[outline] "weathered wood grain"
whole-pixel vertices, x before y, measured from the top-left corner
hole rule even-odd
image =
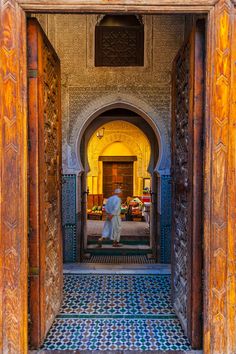
[[[207,105],[208,109],[205,122],[206,132],[205,193],[204,251],[205,255],[205,282],[204,341],[204,353],[225,353],[230,354],[236,352],[236,314],[235,307],[236,303],[235,290],[235,211],[236,207],[235,200],[235,168],[236,162],[235,139],[235,126],[236,120],[234,99],[235,95],[235,63],[235,46],[233,39],[235,34],[234,23],[234,6],[230,0],[220,0],[215,7],[210,16],[210,30],[208,42],[209,57],[208,64]]]
[[[31,346],[35,348],[40,347],[60,308],[62,297],[62,243],[61,220],[61,120],[60,97],[60,61],[36,19],[29,19],[27,23],[28,57],[28,76],[29,136],[30,140],[29,161],[29,223],[30,227],[29,244],[29,303],[31,324],[29,333]]]
[[[27,135],[26,96],[26,49],[25,18],[24,13],[15,1],[0,0],[0,7],[0,153],[1,157],[0,162],[1,179],[0,183],[1,193],[0,220],[0,334],[0,353],[27,353],[27,347],[27,149]]]
[[[228,344],[229,350],[236,352],[236,280],[236,260],[235,262],[236,254],[236,39],[236,9],[234,9],[232,28],[232,47],[231,70],[231,95],[230,99],[229,130],[229,149],[228,172],[228,223],[228,283],[227,296],[229,300],[228,303]]]
[[[172,291],[173,305],[193,348],[202,348],[202,343],[202,257],[202,217],[203,155],[202,145],[204,113],[204,89],[205,77],[204,73],[205,35],[205,29],[204,20],[193,21],[192,29],[188,38],[179,51],[173,65],[172,83],[173,87],[172,94],[172,213]]]
[[[149,0],[144,2],[143,0],[115,0],[111,1],[107,0],[106,1],[100,0],[51,0],[19,0],[19,3],[25,11],[40,11],[44,12],[46,11],[53,12],[57,11],[70,12],[79,12],[83,11],[90,12],[108,12],[113,11],[120,12],[124,12],[128,11],[133,12],[174,12],[206,12],[210,10],[212,6],[214,6],[217,0],[175,0],[177,1],[169,0]]]

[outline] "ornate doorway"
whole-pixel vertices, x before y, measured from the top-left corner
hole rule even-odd
[[[203,12],[208,15],[208,28],[206,106],[205,160],[204,207],[204,251],[205,263],[204,280],[205,284],[204,301],[204,353],[234,353],[236,348],[235,323],[235,197],[235,154],[235,64],[235,1],[225,0],[214,1],[210,0],[187,0],[183,3],[166,1],[125,4],[119,2],[105,3],[99,0],[96,5],[79,2],[61,1],[60,3],[31,1],[4,1],[0,2],[1,29],[0,33],[1,39],[1,83],[0,87],[1,109],[1,180],[2,203],[1,208],[1,235],[5,235],[1,240],[1,305],[2,309],[0,320],[1,325],[0,342],[1,351],[10,352],[27,352],[27,279],[27,140],[26,59],[25,12],[50,11],[75,11],[122,12],[146,11],[150,13],[164,12],[175,13],[180,11],[194,13]]]
[[[85,131],[79,149],[84,171],[80,178],[82,187],[78,198],[81,202],[82,221],[79,233],[83,241],[81,250],[83,254],[91,254],[98,253],[94,248],[95,241],[102,232],[102,219],[104,222],[105,212],[96,215],[96,208],[93,214],[93,205],[100,210],[107,197],[112,195],[116,188],[121,187],[123,192],[122,201],[122,230],[121,237],[124,241],[124,245],[119,251],[123,254],[137,254],[152,255],[156,258],[161,256],[157,245],[160,234],[158,223],[159,213],[157,201],[158,182],[156,167],[158,163],[160,148],[154,131],[144,119],[130,109],[126,109],[126,104],[119,104],[117,108],[104,110],[101,115],[96,116]],[[151,187],[147,194],[148,201],[152,199],[152,207],[150,211],[150,227],[142,213],[142,206],[144,183],[145,179],[149,181]],[[128,203],[137,197],[140,201],[134,202],[135,206],[132,210],[132,215],[128,215]],[[96,133],[101,127],[105,128],[104,136],[101,140],[97,138]],[[93,226],[95,222],[92,218],[97,216],[97,229]],[[106,249],[109,254],[113,249]],[[115,115],[118,111],[119,116]],[[128,245],[128,249],[124,246]],[[141,246],[141,253],[139,247]]]

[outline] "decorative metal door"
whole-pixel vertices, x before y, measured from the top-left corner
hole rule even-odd
[[[204,32],[204,24],[203,20],[198,20],[192,30],[189,38],[184,44],[178,53],[173,65],[172,118],[172,210],[173,214],[172,231],[172,288],[173,304],[183,328],[191,343],[193,348],[200,348],[202,344],[202,323],[201,319],[202,311],[202,219],[203,157],[203,145],[204,91],[204,53],[205,49]]]
[[[29,19],[27,27],[28,51],[28,84],[29,116],[29,290],[30,342],[32,347],[39,347],[52,324],[54,319],[60,308],[62,297],[62,243],[61,220],[61,120],[60,97],[60,62],[54,50],[36,19]]]

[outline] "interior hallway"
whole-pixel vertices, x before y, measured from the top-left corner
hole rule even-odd
[[[60,311],[47,337],[42,349],[47,350],[75,350],[107,351],[140,351],[150,351],[155,352],[159,350],[164,351],[170,350],[187,352],[191,349],[189,343],[182,330],[171,304],[171,282],[170,267],[166,265],[149,264],[145,265],[130,265],[122,264],[118,265],[90,264],[77,265],[73,264],[64,266],[64,301]]]

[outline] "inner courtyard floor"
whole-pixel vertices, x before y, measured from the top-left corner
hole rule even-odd
[[[146,222],[132,221],[122,221],[121,236],[139,237],[145,236],[149,236],[149,232],[150,233],[148,224]],[[104,221],[96,220],[87,220],[87,230],[88,236],[101,236],[104,223]]]
[[[64,300],[60,311],[47,337],[41,350],[63,350],[76,350],[102,351],[150,351],[155,352],[159,350],[166,352],[170,350],[186,352],[192,349],[182,330],[180,323],[175,314],[171,304],[171,280],[170,267],[166,265],[128,265],[122,264],[118,265],[96,264],[90,265],[84,264],[82,265],[66,265],[64,272]]]

